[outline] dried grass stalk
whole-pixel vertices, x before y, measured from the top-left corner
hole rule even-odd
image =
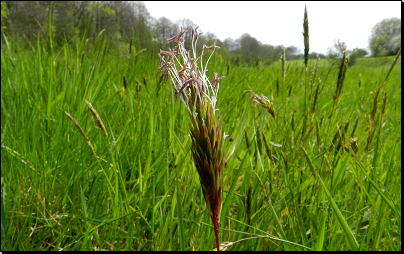
[[[111,148],[111,143],[110,143],[107,131],[100,117],[90,102],[86,101],[87,104],[94,118],[94,120],[98,126],[101,131],[102,129],[102,131],[106,137],[109,143],[109,144]]]
[[[321,83],[321,79],[319,79],[317,84],[315,93],[314,98],[314,100],[312,110],[311,122],[313,121],[314,115],[314,114],[316,107],[319,91],[320,83]]]
[[[391,72],[398,60],[401,54],[401,47],[397,54],[394,61],[393,62],[383,83],[382,82],[382,87],[385,84]]]
[[[86,102],[87,104],[94,118],[94,119],[100,130],[102,130],[106,137],[108,138],[108,135],[105,127],[101,119],[96,111],[93,107],[91,103],[87,101]]]
[[[377,111],[378,99],[382,85],[380,85],[376,91],[374,99],[374,103],[371,113],[371,119],[374,120],[375,116]]]
[[[320,152],[321,142],[320,133],[320,129],[317,119],[315,123],[316,129],[316,135],[318,148],[319,156],[321,152],[321,150]]]
[[[373,122],[372,122],[370,117],[368,114],[368,136],[366,148],[366,152],[370,151],[369,150],[370,145],[372,141],[375,131],[375,130],[373,126]]]
[[[325,153],[324,156],[324,157],[327,165],[330,171],[330,175],[332,172],[332,167]]]
[[[279,177],[278,174],[275,164],[274,159],[272,155],[272,152],[268,144],[265,134],[261,134],[263,135],[264,144],[266,149],[267,154],[273,165],[275,169],[275,171],[278,177]]]
[[[313,165],[311,160],[305,149],[304,150],[303,146],[300,147],[303,152],[303,153],[305,156],[311,170],[313,175],[314,175],[315,179],[318,180],[318,176]]]
[[[359,74],[359,82],[358,83],[360,89],[362,82],[361,78],[361,74]]]
[[[66,114],[76,127],[84,138],[86,139],[86,142],[89,146],[93,152],[96,157],[97,157],[97,156],[93,147],[91,144],[91,143],[86,134],[78,123],[69,113],[65,112]]]
[[[246,218],[247,218],[246,220],[248,225],[250,224],[251,220],[251,208],[252,192],[252,187],[250,182],[250,185],[248,189],[246,201]]]

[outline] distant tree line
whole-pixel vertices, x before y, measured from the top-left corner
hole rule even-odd
[[[166,39],[176,35],[180,30],[180,26],[189,29],[191,25],[197,27],[190,19],[172,21],[166,17],[155,18],[151,16],[143,2],[112,1],[1,1],[1,27],[2,35],[1,42],[4,43],[5,38],[27,46],[41,38],[46,38],[51,30],[55,46],[61,46],[68,42],[79,40],[84,37],[93,42],[101,32],[117,45],[132,45],[137,49],[146,49],[150,53],[156,52],[166,44]],[[244,64],[251,66],[263,64],[269,64],[280,59],[282,47],[262,43],[247,33],[237,39],[227,38],[223,41],[219,40],[216,35],[205,31],[199,39],[199,50],[203,44],[209,45],[216,41],[216,45],[221,46],[220,55],[235,65]],[[373,56],[395,55],[401,46],[401,19],[394,18],[384,20],[376,25],[373,29],[369,47]],[[309,58],[338,58],[346,48],[345,42],[337,41],[329,50],[327,55],[311,52]],[[304,55],[300,49],[294,46],[285,47],[286,60],[303,59]],[[348,54],[357,57],[361,57],[369,53],[363,49],[355,49]],[[185,47],[190,49],[191,33],[185,33]]]
[[[121,41],[129,41],[134,38],[139,47],[146,49],[149,45],[148,41],[152,35],[151,27],[152,19],[145,5],[140,2],[112,1],[4,1],[1,6],[2,10],[2,33],[6,33],[9,38],[22,43],[28,43],[34,41],[39,37],[44,37],[48,35],[49,31],[52,31],[53,39],[57,45],[62,45],[67,42],[80,38],[86,33],[85,37],[93,40],[99,33],[105,29],[105,33],[110,38]],[[51,13],[51,22],[49,22],[49,13]],[[52,25],[51,30],[48,26]]]

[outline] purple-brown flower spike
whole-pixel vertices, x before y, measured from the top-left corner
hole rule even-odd
[[[219,88],[219,82],[223,77],[219,77],[217,73],[214,73],[214,78],[212,82],[206,76],[208,62],[215,49],[220,48],[214,44],[210,46],[203,45],[202,49],[197,55],[196,50],[196,46],[200,33],[197,32],[198,27],[195,28],[191,27],[192,33],[192,49],[193,59],[190,55],[190,52],[185,50],[182,36],[186,31],[181,28],[181,32],[167,41],[168,42],[175,41],[177,44],[173,51],[160,51],[160,63],[159,70],[163,71],[165,82],[170,74],[175,93],[176,100],[179,97],[188,111],[190,118],[190,135],[192,142],[191,149],[192,155],[200,180],[205,201],[215,230],[216,244],[217,250],[220,251],[219,246],[218,233],[220,216],[222,205],[222,189],[223,171],[225,167],[225,152],[223,148],[225,136],[220,127],[220,121],[217,122],[215,112],[219,109],[216,109],[217,96]],[[205,50],[213,50],[207,62],[203,65],[202,59]],[[168,56],[166,61],[162,55]]]

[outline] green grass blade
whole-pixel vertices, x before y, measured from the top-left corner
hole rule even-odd
[[[316,244],[315,249],[317,251],[322,251],[323,249],[324,242],[325,236],[325,229],[326,221],[327,217],[325,212],[322,216],[321,222],[321,226],[320,231],[318,235],[318,240]]]
[[[334,211],[337,218],[339,224],[350,246],[351,250],[356,251],[358,250],[359,246],[348,225],[344,218],[339,209],[328,190],[324,184],[319,174],[318,177],[319,181],[325,192],[331,204],[331,206]]]
[[[88,218],[87,207],[85,200],[84,194],[82,189],[80,186],[80,195],[82,207],[83,212],[84,216],[84,218],[88,219],[86,218]]]
[[[246,235],[246,234],[258,237],[268,238],[272,240],[281,241],[279,242],[287,243],[288,245],[292,245],[303,248],[313,251],[315,251],[309,247],[296,243],[286,240],[271,236],[272,235],[261,235],[250,233],[244,232],[228,229],[225,228],[224,231],[228,232],[232,232],[237,233],[242,235]],[[247,226],[247,224],[241,222],[231,218],[227,217],[228,218],[241,224]],[[213,226],[209,224],[203,222],[199,222],[202,224],[213,228]],[[265,233],[267,232],[262,232]],[[245,240],[247,240],[246,238]]]
[[[20,243],[20,240],[24,233],[25,233],[25,229],[28,222],[30,218],[30,216],[26,216],[26,218],[25,218],[23,226],[20,228],[20,232],[15,242],[15,247],[14,245],[13,251],[17,251],[19,249],[17,249]]]
[[[384,193],[369,176],[366,171],[362,166],[359,161],[358,162],[356,158],[355,159],[356,162],[362,170],[366,176],[366,178],[376,190],[382,198],[388,205],[391,209],[401,217],[401,213],[396,207],[392,200],[390,200],[390,198],[384,194]]]
[[[9,228],[10,228],[9,220],[7,218],[7,213],[5,207],[6,207],[5,204],[6,185],[5,183],[2,189],[1,207],[1,229],[2,235],[1,233],[2,239],[2,250],[4,247],[4,250],[11,250],[10,239],[9,241],[10,236],[9,232],[10,232]]]
[[[178,184],[177,178],[175,178],[176,186],[177,204],[177,211],[179,224],[180,236],[180,245],[181,251],[185,251],[185,243],[184,230],[183,219],[182,210],[181,199],[182,201],[180,190]],[[178,175],[178,169],[177,171],[177,177]]]
[[[231,198],[233,194],[235,187],[237,183],[237,181],[242,169],[245,161],[248,156],[248,151],[247,151],[243,158],[239,167],[235,175],[234,176],[234,180],[233,180],[222,207],[222,213],[225,212],[226,212],[228,206],[229,206]]]
[[[269,204],[271,208],[275,218],[275,220],[280,230],[281,235],[282,235],[284,241],[288,241],[281,224],[280,223],[280,222],[275,210],[274,209],[270,201],[269,200]],[[291,249],[289,245],[285,244],[284,243],[285,250],[290,251]]]
[[[182,165],[185,160],[187,153],[184,157],[183,159],[176,168],[176,175],[175,180],[176,190],[177,212],[179,224],[180,238],[180,245],[181,251],[185,251],[185,242],[183,218],[183,211],[181,201],[182,201],[181,194],[178,183],[179,172],[179,169]],[[190,151],[189,149],[188,152]]]

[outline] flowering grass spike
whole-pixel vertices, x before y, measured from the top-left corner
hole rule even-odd
[[[220,127],[220,121],[216,120],[215,112],[219,109],[216,108],[217,96],[219,88],[219,81],[224,77],[219,77],[217,73],[214,73],[214,77],[211,82],[206,75],[208,63],[215,49],[221,47],[215,46],[216,42],[211,46],[204,45],[198,54],[196,54],[196,47],[198,39],[201,33],[197,32],[198,26],[194,29],[191,25],[192,33],[192,47],[191,51],[186,51],[184,47],[184,40],[181,36],[188,31],[181,28],[180,33],[166,41],[178,43],[172,50],[164,51],[160,50],[159,56],[160,60],[159,70],[163,72],[165,83],[170,75],[175,93],[175,99],[180,99],[188,111],[191,120],[189,125],[192,142],[191,148],[192,154],[197,171],[199,175],[203,193],[206,204],[215,229],[216,242],[217,250],[219,250],[218,232],[220,215],[222,204],[222,179],[226,161],[224,157],[225,153],[223,146],[226,136],[222,131]],[[213,50],[204,66],[202,59],[204,51]]]
[[[252,94],[250,98],[252,104],[255,106],[258,104],[260,105],[267,110],[269,114],[271,114],[275,121],[276,123],[276,117],[275,110],[273,104],[267,97],[262,94],[260,96],[254,93],[254,92],[250,90],[247,90],[243,92],[246,93],[251,92]]]

